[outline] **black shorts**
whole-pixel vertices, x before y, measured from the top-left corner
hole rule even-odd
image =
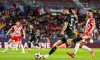
[[[35,43],[36,38],[34,34],[33,37],[32,35],[30,41],[29,39],[30,42],[34,41]]]
[[[67,39],[73,39],[74,37],[73,36],[75,35],[72,31],[71,29],[67,29],[65,32],[64,37],[63,35],[61,39],[63,43],[65,43]]]

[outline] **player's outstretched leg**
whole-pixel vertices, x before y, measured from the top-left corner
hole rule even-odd
[[[7,52],[9,45],[13,40],[10,39],[8,42],[7,46],[6,44],[6,49],[3,51],[1,52]]]
[[[44,59],[47,59],[52,53],[56,51],[57,47],[58,46],[62,44],[63,43],[60,39],[59,41],[57,41],[55,45],[50,51],[47,55],[43,56]]]
[[[76,44],[75,48],[73,52],[74,53],[68,53],[67,51],[67,54],[73,58],[74,58],[76,53],[78,50],[80,46],[80,45],[83,41],[82,40],[77,43]]]
[[[92,59],[94,57],[95,49],[92,49],[88,47],[85,45],[83,45],[82,48],[83,49],[90,51],[92,55]]]

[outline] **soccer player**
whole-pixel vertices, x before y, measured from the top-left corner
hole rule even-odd
[[[25,40],[25,32],[21,26],[20,25],[20,21],[18,21],[17,20],[16,25],[12,26],[10,30],[8,31],[6,35],[7,35],[12,31],[14,31],[14,33],[13,37],[9,39],[8,44],[6,47],[7,48],[3,51],[1,52],[7,52],[8,48],[10,43],[13,42],[14,39],[17,43],[18,41],[22,49],[22,53],[25,53],[24,48],[22,44],[21,39],[22,32],[23,32],[24,38]]]
[[[43,51],[44,49],[44,48],[40,43],[40,46],[39,45],[40,41],[40,37],[41,33],[39,29],[37,29],[36,36],[36,37],[37,42],[34,44],[39,46],[38,50],[40,50],[40,47],[41,47]]]
[[[28,46],[28,50],[26,51],[31,51],[30,47],[31,49],[31,41],[34,45],[36,39],[35,35],[35,31],[33,25],[30,25],[29,33],[29,37]]]
[[[78,18],[74,10],[72,8],[71,10],[74,15],[74,16],[71,15],[68,8],[64,7],[63,10],[62,9],[64,16],[65,14],[64,24],[63,28],[61,32],[62,37],[60,41],[59,39],[54,46],[47,55],[43,56],[44,59],[47,59],[52,53],[56,51],[57,47],[58,46],[66,42],[68,42],[66,41],[72,39],[74,34],[71,29],[73,24],[73,20],[76,20],[74,18],[76,17],[77,20]],[[67,34],[67,39],[66,37]],[[65,34],[64,35],[64,33],[65,33]]]
[[[75,42],[78,40],[79,40],[81,41],[77,42],[73,53],[68,53],[67,51],[67,54],[71,56],[73,59],[75,56],[75,55],[79,48],[80,47],[83,49],[90,51],[92,55],[92,59],[94,56],[95,49],[92,49],[88,47],[85,45],[83,44],[86,44],[92,37],[92,33],[95,28],[95,21],[93,17],[93,11],[92,10],[88,10],[87,13],[88,20],[87,21],[85,29],[85,33],[81,36],[78,38],[72,40]]]

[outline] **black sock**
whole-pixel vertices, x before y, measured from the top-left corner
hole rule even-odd
[[[28,43],[28,48],[30,48],[31,44],[32,43]]]
[[[73,42],[76,43],[80,41],[81,39],[82,41],[82,37],[78,38],[73,39]]]
[[[55,46],[50,50],[49,55],[50,55],[54,52],[56,51],[57,47]]]

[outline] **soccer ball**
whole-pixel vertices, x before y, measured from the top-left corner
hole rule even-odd
[[[41,53],[35,53],[35,59],[41,59],[42,57]]]

